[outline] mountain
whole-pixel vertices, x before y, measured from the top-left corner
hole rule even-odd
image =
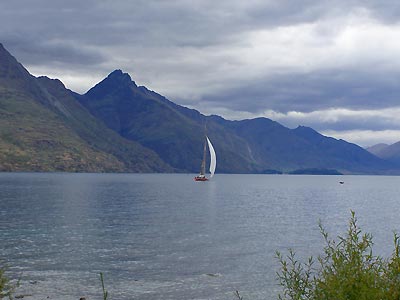
[[[400,166],[400,142],[396,142],[398,143],[390,144],[392,145],[380,144],[376,145],[369,148],[367,150],[373,153],[377,156],[395,165]]]
[[[254,168],[253,162],[246,153],[245,141],[217,123],[209,121],[197,111],[184,108],[173,103],[162,96],[143,87],[138,87],[128,74],[124,73],[120,70],[116,70],[101,82],[91,89],[83,96],[78,98],[83,105],[97,118],[101,120],[110,128],[125,138],[136,141],[154,151],[165,161],[175,168],[186,171],[197,172],[201,162],[204,137],[205,124],[207,124],[208,135],[218,150],[218,172],[252,172]]]
[[[331,137],[327,137],[322,135],[310,128],[302,126],[295,129],[297,135],[301,136],[313,145],[318,156],[322,158],[322,164],[320,164],[319,168],[335,168],[345,172],[347,170],[353,173],[368,173],[372,170],[376,170],[373,172],[384,172],[394,168],[391,164],[385,162],[368,152],[360,146],[345,141],[341,139],[338,140]]]
[[[385,150],[389,145],[384,143],[381,143],[374,145],[370,147],[366,148],[367,151],[379,157],[379,153]]]
[[[260,173],[280,171],[288,172],[300,169],[335,169],[344,173],[381,173],[392,172],[393,166],[389,163],[380,159],[354,144],[324,136],[310,128],[300,126],[295,129],[289,129],[276,122],[266,118],[237,121],[230,121],[217,116],[205,116],[194,110],[177,105],[160,95],[143,87],[137,86],[130,76],[120,70],[116,70],[78,99],[96,118],[100,119],[109,127],[125,138],[136,141],[153,150],[165,161],[175,168],[196,173],[200,165],[204,128],[206,123],[208,135],[213,142],[218,156],[218,171],[232,173]]]
[[[135,142],[126,140],[108,128],[100,121],[93,117],[72,95],[59,80],[52,80],[46,77],[35,78],[0,44],[0,171],[68,171],[91,172],[150,172],[169,171],[174,170],[159,158],[157,154]]]
[[[289,129],[274,121],[264,118],[231,122],[231,127],[235,128],[236,132],[245,139],[252,150],[252,154],[259,164],[267,164],[269,168],[281,170],[287,172],[300,169],[335,169],[343,173],[376,173],[386,172],[393,168],[389,163],[383,161],[354,144],[321,135],[316,131],[308,127],[300,126],[295,129]]]

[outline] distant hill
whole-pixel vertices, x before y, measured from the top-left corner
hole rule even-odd
[[[44,77],[37,78],[33,76],[6,51],[0,43],[0,171],[65,171],[88,172],[146,172],[169,171],[173,170],[152,151],[135,142],[126,140],[108,128],[100,121],[94,118],[72,95],[59,80],[54,80]]]
[[[379,157],[383,159],[392,163],[392,164],[400,166],[400,142],[398,142],[390,145],[384,144],[379,144],[366,149],[367,150]]]
[[[0,171],[63,171],[86,172],[198,172],[202,156],[205,128],[217,152],[217,173],[287,173],[298,170],[317,172],[321,170],[335,170],[339,173],[374,174],[389,174],[398,173],[400,169],[397,164],[378,158],[355,144],[321,135],[313,129],[301,126],[295,129],[289,129],[274,121],[266,118],[236,121],[230,121],[218,116],[205,116],[196,110],[185,108],[142,86],[137,86],[128,74],[116,69],[83,96],[67,89],[59,80],[33,76],[0,45]]]
[[[263,118],[258,119],[230,122],[232,126],[238,134],[247,140],[252,150],[253,155],[258,161],[262,160],[269,165],[270,168],[282,170],[288,172],[299,169],[335,169],[342,173],[369,173],[372,169],[374,173],[385,172],[393,168],[390,164],[385,162],[356,145],[345,141],[323,136],[311,128],[302,126],[295,129],[289,129],[274,121]]]
[[[384,143],[381,143],[374,145],[370,147],[366,148],[367,151],[379,157],[379,154],[386,149],[389,145]]]
[[[292,171],[288,174],[299,175],[344,175],[336,170],[328,169],[322,169],[312,168],[310,169],[301,169]]]

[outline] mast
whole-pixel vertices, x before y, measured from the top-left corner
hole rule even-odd
[[[207,142],[205,138],[204,145],[203,154],[203,158],[202,162],[201,167],[200,175],[205,175],[206,161],[206,146]]]

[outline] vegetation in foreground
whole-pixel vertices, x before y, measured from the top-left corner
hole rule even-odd
[[[6,269],[4,266],[0,266],[0,299],[6,298],[7,297],[10,299],[12,299],[12,294],[17,286],[19,284],[12,284],[9,279],[5,274]]]
[[[394,250],[390,258],[385,259],[379,256],[374,256],[372,250],[373,243],[371,234],[362,232],[359,227],[354,212],[351,212],[348,229],[344,236],[339,236],[337,241],[330,238],[321,224],[320,229],[325,241],[324,253],[316,259],[310,257],[307,262],[302,263],[297,260],[294,251],[290,250],[285,257],[277,251],[277,256],[280,263],[281,269],[278,273],[279,284],[283,287],[283,292],[279,296],[279,300],[391,300],[400,300],[400,249],[399,236],[394,233]]]

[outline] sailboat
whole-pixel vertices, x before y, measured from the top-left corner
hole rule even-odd
[[[213,146],[211,142],[207,136],[205,136],[204,146],[203,151],[203,157],[200,170],[200,174],[193,179],[196,181],[206,181],[212,178],[214,175],[216,167],[216,154]],[[206,152],[207,144],[210,154],[210,166],[209,170],[210,172],[210,176],[208,179],[205,175],[206,171]]]

